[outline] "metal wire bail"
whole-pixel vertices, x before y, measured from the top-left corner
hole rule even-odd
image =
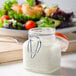
[[[28,53],[29,51],[30,56],[32,59],[36,56],[39,51],[41,47],[41,41],[39,37],[37,36],[34,37],[38,39],[36,49],[33,53],[32,48],[32,44],[33,40],[31,39],[29,39],[27,49]]]

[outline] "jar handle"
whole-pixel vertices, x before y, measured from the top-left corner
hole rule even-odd
[[[64,52],[68,49],[69,43],[69,39],[63,34],[57,32],[55,33],[56,37],[60,40],[61,47],[61,51]]]
[[[33,59],[39,51],[41,47],[41,41],[39,37],[38,36],[34,36],[38,39],[36,48],[34,52],[32,50],[32,44],[33,40],[29,39],[28,43],[27,50],[29,53],[31,58]]]

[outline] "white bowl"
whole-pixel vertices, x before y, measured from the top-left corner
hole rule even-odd
[[[26,30],[18,30],[12,29],[0,28],[0,35],[5,36],[11,37],[15,37],[25,39],[29,38],[28,37],[28,31]],[[63,33],[64,34],[70,32],[76,31],[76,27],[68,27],[70,28],[57,29],[57,32]]]
[[[28,36],[28,31],[26,30],[18,30],[12,29],[0,28],[0,35],[3,36],[11,37],[20,38],[26,39]]]

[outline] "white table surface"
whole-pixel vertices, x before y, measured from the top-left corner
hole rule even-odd
[[[34,73],[24,70],[22,63],[22,61],[12,62],[8,63],[0,64],[0,76],[76,76],[76,54],[72,54],[68,55],[62,56],[61,61],[61,69],[58,71],[52,74],[48,75],[46,75]]]

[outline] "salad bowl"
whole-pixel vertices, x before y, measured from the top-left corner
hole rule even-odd
[[[9,37],[18,38],[25,39],[26,40],[28,35],[28,31],[26,30],[18,30],[12,29],[0,28],[0,36],[6,37],[4,36]]]

